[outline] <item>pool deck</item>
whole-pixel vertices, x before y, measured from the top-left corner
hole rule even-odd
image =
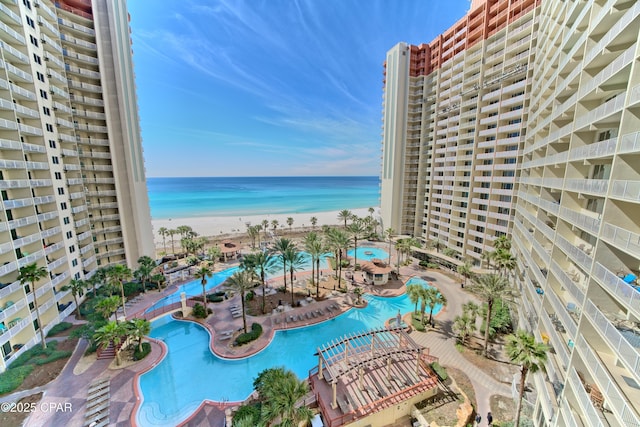
[[[71,403],[73,409],[69,412],[57,412],[37,410],[27,420],[26,425],[51,426],[84,426],[88,387],[97,379],[110,378],[110,426],[122,427],[136,425],[135,416],[140,399],[137,383],[138,376],[151,369],[163,359],[166,349],[164,345],[151,339],[152,353],[142,361],[114,370],[110,360],[80,359],[88,344],[81,340],[71,358],[58,378],[45,386],[45,392],[41,402],[47,405],[51,403]],[[390,297],[404,293],[404,281],[416,275],[434,284],[447,297],[449,305],[436,316],[443,328],[422,333],[413,330],[412,337],[419,343],[430,348],[431,353],[450,365],[463,370],[470,378],[476,390],[479,414],[489,412],[489,397],[494,394],[510,394],[509,387],[496,381],[468,362],[455,348],[455,340],[450,330],[454,317],[460,313],[462,304],[475,298],[459,290],[459,281],[437,271],[419,269],[416,264],[408,267],[402,267],[400,279],[383,286],[374,287],[358,283],[369,294]],[[324,321],[340,314],[351,307],[351,297],[339,293],[323,301],[314,301],[303,307],[296,307],[283,313],[257,317],[247,316],[247,326],[258,320],[263,326],[263,334],[258,340],[241,347],[234,347],[232,338],[223,339],[223,333],[233,331],[234,336],[242,327],[242,317],[232,317],[231,306],[239,304],[239,296],[212,306],[216,312],[203,323],[212,333],[211,349],[218,355],[228,358],[240,358],[249,356],[263,349],[271,340],[276,330],[300,327]],[[214,402],[204,402],[181,426],[220,426],[225,415],[225,405]],[[128,309],[128,314],[139,313],[176,289],[178,285],[173,285],[161,292],[149,291],[134,305]],[[287,321],[275,322],[278,316],[282,317]],[[306,312],[315,312],[316,316],[307,316]],[[10,394],[2,400],[12,401]],[[295,321],[290,321],[290,316],[297,316]],[[67,321],[76,322],[72,315]]]

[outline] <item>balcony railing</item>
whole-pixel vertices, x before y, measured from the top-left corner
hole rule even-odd
[[[612,183],[611,196],[633,202],[637,203],[640,199],[640,181],[614,180]]]
[[[589,421],[593,427],[607,427],[601,420],[602,416],[595,408],[585,389],[575,368],[571,367],[567,379],[578,401],[578,403],[583,413],[586,414]]]
[[[640,317],[640,293],[627,283],[600,263],[596,262],[593,273],[593,277],[610,292],[617,296],[620,303],[624,304],[629,309],[635,312],[636,316]]]
[[[598,233],[600,226],[600,219],[589,216],[575,211],[566,207],[562,207],[560,210],[560,216],[567,221],[572,225],[575,225],[588,231],[594,234]]]
[[[640,235],[638,234],[606,222],[603,227],[602,236],[605,240],[613,244],[619,248],[634,255],[635,257],[640,258]]]
[[[622,421],[624,426],[640,426],[640,419],[633,410],[629,402],[612,379],[609,373],[599,358],[589,345],[583,336],[580,336],[576,342],[576,346],[588,369],[592,372],[593,376],[598,384],[598,388],[606,398],[607,405],[617,416]]]
[[[608,343],[630,371],[636,377],[636,381],[640,381],[640,354],[619,331],[610,321],[596,306],[591,300],[588,300],[585,306],[584,312],[604,337]]]

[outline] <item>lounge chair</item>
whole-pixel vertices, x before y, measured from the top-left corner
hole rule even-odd
[[[98,414],[91,418],[86,419],[84,425],[86,427],[93,426],[91,425],[95,426],[99,424],[101,425],[106,425],[102,423],[106,420],[108,424],[109,418],[109,414],[108,407],[104,409],[104,412]],[[98,424],[94,424],[94,423],[98,423]]]
[[[104,411],[104,410],[109,408],[110,404],[108,401],[103,403],[102,404],[91,409],[85,414],[85,418],[92,418],[97,414]]]
[[[220,342],[221,341],[225,341],[230,339],[234,336],[231,334],[227,335],[223,335],[219,337]]]
[[[279,324],[281,320],[279,317],[275,317],[273,320],[274,325],[275,324]]]
[[[108,384],[106,386],[91,388],[88,391],[87,398],[89,401],[97,398],[105,394],[109,393],[110,388]]]
[[[242,317],[242,313],[240,312],[235,312],[231,314],[233,318],[238,318]]]
[[[93,408],[101,404],[106,401],[108,402],[110,398],[110,392],[108,392],[103,394],[92,399],[88,398],[87,407],[88,408]]]
[[[634,282],[637,278],[637,276],[633,274],[630,273],[628,274],[621,279],[625,282],[625,283],[630,284]]]

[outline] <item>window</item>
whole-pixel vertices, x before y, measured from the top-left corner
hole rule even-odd
[[[46,126],[46,130],[49,132],[54,132],[54,130],[53,125],[47,123]]]
[[[30,37],[30,41],[33,45],[37,47],[38,45],[38,39],[31,35],[28,37]],[[31,19],[29,18],[27,17],[27,19]]]
[[[54,173],[55,179],[59,180],[63,179],[62,178],[61,172],[56,172]]]
[[[23,4],[30,10],[31,10],[31,4],[29,0],[23,0]]]
[[[513,197],[505,195],[501,195],[499,198],[500,201],[503,202],[511,202]]]
[[[502,189],[509,190],[513,189],[513,184],[511,183],[502,183],[501,186]]]
[[[73,232],[71,231],[67,231],[66,233],[66,237],[68,238],[72,238],[73,236]]]
[[[63,220],[64,224],[67,225],[70,223],[70,218],[68,217],[64,217]]]
[[[47,107],[43,107],[43,113],[48,116],[52,115],[50,113],[50,109]]]
[[[515,164],[516,162],[516,158],[505,158],[504,160],[504,164]]]
[[[56,189],[58,190],[57,191],[59,195],[64,195],[64,188],[60,187]]]
[[[49,99],[48,98],[47,92],[41,89],[40,90],[40,94],[41,98],[45,99]]]
[[[73,259],[72,262],[72,266],[75,267],[78,265],[78,261],[77,259]],[[75,273],[78,275],[79,277],[79,273]]]
[[[33,56],[34,60],[36,63],[41,65],[42,64],[41,59],[42,58],[38,55],[34,53]]]
[[[45,77],[43,73],[37,72],[37,79],[42,82],[45,82]]]
[[[48,141],[50,148],[56,148],[56,141],[54,140],[50,140]]]
[[[59,158],[56,156],[52,156],[52,163],[55,164],[59,164]]]
[[[61,205],[61,210],[66,210],[67,208],[67,203],[65,202],[61,202],[60,207]]]
[[[32,18],[31,18],[28,16],[26,16],[26,21],[29,26],[33,28],[35,28],[35,23]]]
[[[69,248],[69,253],[74,253],[75,251],[75,245],[71,245]]]

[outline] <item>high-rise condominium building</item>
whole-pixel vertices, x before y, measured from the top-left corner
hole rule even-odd
[[[141,255],[153,255],[153,244],[140,133],[126,2],[121,0],[0,0],[0,188],[2,196],[0,218],[0,347],[2,354],[1,371],[23,351],[39,342],[39,327],[46,332],[75,308],[70,292],[60,290],[72,280],[90,278],[97,268],[114,263],[126,263],[132,267]],[[48,276],[37,283],[35,291],[41,324],[37,322],[34,306],[34,289],[17,281],[20,267],[34,263],[47,269]]]
[[[431,43],[418,46],[400,44],[389,50],[386,61],[382,179],[382,210],[384,227],[442,244],[456,251],[458,260],[467,259],[478,265],[496,237],[505,234],[512,240],[517,265],[513,274],[522,298],[518,306],[519,324],[551,347],[545,371],[530,377],[536,426],[640,426],[640,132],[640,2],[619,0],[574,1],[566,0],[491,0],[474,3],[468,14]]]

